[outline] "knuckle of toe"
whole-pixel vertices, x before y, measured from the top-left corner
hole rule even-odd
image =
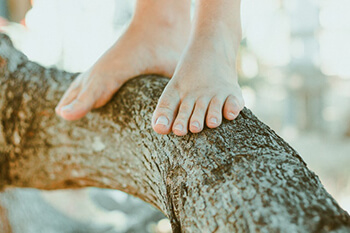
[[[206,111],[208,107],[208,103],[204,101],[197,101],[196,104],[196,110],[201,112]]]
[[[86,101],[87,101],[91,99],[91,93],[90,93],[86,90],[82,90],[79,94],[77,98],[78,100],[83,102]]]
[[[209,112],[208,116],[212,116],[216,117],[221,116],[221,111],[218,109],[211,109]]]
[[[169,98],[160,98],[158,104],[158,108],[170,108],[171,104],[171,102],[167,99]]]
[[[211,105],[212,104],[216,106],[217,105],[221,105],[223,101],[222,98],[221,98],[217,96],[215,97],[213,97],[211,101]]]
[[[231,94],[231,95],[228,96],[228,100],[232,101],[233,102],[237,102],[238,100],[236,96]]]
[[[237,107],[238,105],[238,107],[242,105],[240,100],[236,97],[234,96],[230,96],[229,99],[228,103],[231,105],[232,105]]]
[[[196,112],[198,112],[198,114],[202,114],[201,115],[205,113],[207,109],[207,106],[205,105],[197,105],[196,108]]]
[[[173,112],[173,110],[168,106],[158,106],[156,110],[156,114],[159,115],[167,115],[165,116],[171,115],[169,114]]]
[[[187,113],[191,111],[192,111],[193,107],[192,105],[185,103],[181,105],[180,112],[184,112]]]
[[[180,113],[178,114],[176,119],[178,120],[176,121],[181,121],[181,122],[186,120],[187,118],[188,120],[188,115],[183,113]]]
[[[211,99],[209,96],[205,95],[203,96],[199,96],[196,101],[196,103],[201,104],[207,105],[210,101]]]
[[[169,101],[163,100],[164,101],[160,101],[157,106],[157,108],[162,109],[170,109],[170,105],[171,106]]]

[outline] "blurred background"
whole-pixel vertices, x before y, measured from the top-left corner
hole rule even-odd
[[[246,104],[261,120],[269,125],[298,151],[312,170],[318,174],[325,187],[345,210],[350,211],[350,13],[350,0],[242,0],[242,21],[244,38],[242,42],[238,62],[238,70]],[[32,60],[46,66],[52,66],[72,72],[80,72],[87,69],[116,41],[130,21],[135,1],[115,0],[40,0],[0,0],[0,29],[11,37],[16,47],[23,52]],[[95,189],[87,189],[95,205],[103,206],[98,200],[101,195],[107,195],[112,203],[125,194],[115,191],[99,191]],[[150,228],[143,232],[169,232],[168,222],[155,213],[154,221],[149,219]],[[69,209],[76,214],[80,210]],[[112,209],[105,209],[107,214]]]

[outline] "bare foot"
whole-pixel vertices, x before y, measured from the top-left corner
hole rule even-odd
[[[152,123],[153,128],[157,133],[166,134],[172,131],[179,136],[185,135],[190,131],[193,133],[201,132],[206,124],[210,128],[216,128],[221,124],[223,115],[227,120],[234,120],[245,105],[237,79],[237,74],[235,66],[238,47],[241,39],[240,8],[240,0],[236,1],[220,0],[198,0],[196,3],[196,9],[190,42],[177,67],[174,75],[166,87],[161,96],[153,116]]]
[[[205,124],[210,128],[217,128],[222,122],[222,115],[228,120],[234,120],[238,115],[244,106],[244,102],[241,90],[237,80],[237,75],[235,65],[235,56],[229,56],[225,47],[225,43],[220,44],[215,38],[210,39],[204,37],[193,40],[179,63],[174,75],[168,84],[159,100],[157,107],[154,113],[152,122],[153,128],[157,133],[163,134],[167,134],[172,131],[179,136],[185,135],[190,131],[193,133],[197,133],[203,130]]]
[[[190,29],[189,6],[188,7],[188,18],[186,15],[182,18],[176,15],[177,19],[171,18],[171,13],[164,12],[167,5],[161,6],[162,2],[157,3],[157,7],[146,1],[142,0],[137,7],[134,19],[122,37],[116,42],[114,46],[103,55],[92,68],[81,74],[75,79],[58,104],[55,110],[58,115],[67,120],[76,120],[81,118],[87,114],[91,109],[100,107],[107,103],[118,89],[129,79],[142,74],[150,73],[154,73],[169,77],[172,76],[182,52],[185,47]],[[172,14],[177,14],[176,9],[171,9]],[[185,6],[179,6],[179,10],[184,10]],[[152,8],[164,8],[156,10]]]

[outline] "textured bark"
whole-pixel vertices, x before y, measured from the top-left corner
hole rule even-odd
[[[158,135],[151,129],[151,116],[162,90],[168,79],[151,75],[136,78],[130,81],[121,88],[111,102],[104,107],[89,114],[84,119],[74,122],[67,122],[55,116],[54,109],[57,102],[75,75],[54,69],[46,69],[27,60],[25,56],[13,49],[7,37],[1,34],[0,39],[0,172],[1,187],[31,187],[41,189],[55,189],[94,186],[104,188],[118,189],[138,197],[155,206],[169,217],[175,232],[350,232],[350,217],[325,190],[316,175],[310,171],[298,153],[266,125],[260,122],[246,107],[234,122],[224,121],[221,127],[215,130],[205,129],[201,134],[190,134],[184,137],[178,137],[174,135]]]

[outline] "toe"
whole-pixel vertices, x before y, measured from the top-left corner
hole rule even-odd
[[[103,106],[111,100],[114,95],[118,90],[121,86],[122,85],[114,85],[113,88],[109,88],[109,90],[105,85],[105,88],[100,88],[100,90],[95,92],[97,97],[98,95],[99,97],[96,101],[93,107],[94,108],[99,108]],[[101,86],[103,86],[102,84]]]
[[[62,107],[60,111],[60,114],[64,119],[69,120],[77,120],[81,118],[87,114],[94,106],[95,103],[99,96],[96,95],[96,92],[91,91],[87,89],[86,89],[79,93],[79,94],[76,99],[75,99],[69,104]]]
[[[233,120],[238,116],[239,112],[243,109],[244,105],[243,98],[240,102],[235,96],[231,95],[227,97],[227,98],[224,105],[224,110],[223,114],[226,119],[229,120]]]
[[[209,128],[215,128],[219,126],[221,124],[222,120],[222,110],[225,99],[223,96],[214,96],[210,102],[206,119],[206,123]]]
[[[160,134],[166,134],[170,133],[172,124],[177,111],[179,105],[180,99],[176,91],[172,90],[170,89],[172,88],[166,88],[161,96],[159,100],[152,119],[152,126],[155,131],[156,132]]]
[[[182,136],[186,135],[188,131],[188,127],[189,119],[192,113],[194,106],[194,99],[192,98],[186,98],[185,100],[181,102],[178,113],[174,122],[172,130],[173,130],[174,134],[179,135],[177,136]]]
[[[81,89],[80,86],[79,86],[74,83],[71,84],[71,85],[64,94],[61,99],[57,105],[55,109],[55,111],[57,115],[61,115],[61,109],[62,107],[67,105],[71,103],[72,101],[76,99]]]
[[[189,128],[192,133],[198,133],[202,131],[203,129],[205,116],[207,111],[210,100],[210,98],[208,97],[201,97],[196,101],[195,106],[193,113],[191,117],[190,123],[190,127]]]

